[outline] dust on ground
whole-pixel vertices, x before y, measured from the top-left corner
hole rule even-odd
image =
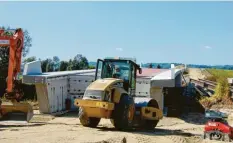
[[[198,80],[199,79],[204,79],[208,77],[209,75],[210,77],[210,73],[208,73],[205,69],[195,68],[188,68],[188,75],[190,78]]]
[[[130,143],[192,143],[206,143],[214,141],[204,140],[202,139],[203,131],[205,120],[202,114],[191,114],[181,117],[180,119],[176,118],[172,118],[164,117],[158,124],[154,131],[149,131],[135,130],[124,132],[115,130],[110,121],[106,119],[102,119],[98,127],[94,128],[83,127],[80,123],[78,118],[77,113],[68,113],[59,117],[54,117],[50,115],[35,115],[31,123],[27,123],[18,121],[0,121],[0,129],[1,133],[0,140],[1,143],[13,143],[17,142],[30,143],[91,143],[121,143],[125,142]]]

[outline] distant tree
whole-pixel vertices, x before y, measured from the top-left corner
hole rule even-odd
[[[59,71],[60,67],[60,61],[59,57],[55,56],[54,55],[53,59],[47,58],[46,60],[42,60],[41,62],[41,66],[42,72],[48,72]]]
[[[88,61],[86,57],[82,57],[80,63],[80,68],[83,69],[88,69],[89,65]]]
[[[29,62],[36,61],[36,57],[34,56],[30,57],[29,57],[25,59],[24,59],[23,63],[28,63]]]
[[[93,69],[96,67],[89,67],[89,63],[86,57],[80,54],[77,54],[74,58],[69,60],[68,62],[66,61],[60,61],[59,57],[55,56],[51,59],[42,60],[41,63],[42,72],[46,72],[59,71],[64,71],[69,70],[67,71],[74,70],[91,69],[89,68]]]
[[[52,63],[53,61],[53,71],[58,71],[60,66],[60,60],[58,56],[54,56],[53,59]]]
[[[69,62],[65,61],[62,61],[60,62],[59,71],[64,71],[68,70]]]
[[[88,63],[88,59],[87,61],[86,57],[82,56],[81,54],[77,54],[72,61],[69,66],[69,68],[73,69],[71,70],[76,70],[87,69],[89,65]]]
[[[149,68],[153,68],[153,66],[151,62],[149,65]]]
[[[46,66],[46,72],[53,72],[54,70],[54,64],[53,60],[49,59],[48,58],[48,62]]]
[[[157,69],[161,69],[161,67],[158,63],[157,68]]]
[[[70,65],[72,65],[71,70],[80,70],[79,60],[78,62],[78,60],[74,58],[74,60],[72,60],[72,64]]]
[[[89,69],[95,69],[95,66],[91,65],[90,64]]]
[[[45,59],[47,60],[41,60],[41,66],[42,72],[46,72],[46,68],[49,61],[49,59]]]
[[[52,59],[47,58],[46,60],[42,60],[41,62],[41,66],[42,72],[50,72],[54,71],[54,64]]]
[[[73,66],[73,62],[71,58],[68,63],[67,71],[68,69],[68,71],[72,70]]]

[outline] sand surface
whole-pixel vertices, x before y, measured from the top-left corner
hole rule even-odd
[[[203,128],[205,121],[202,115],[198,114],[191,114],[181,118],[172,118],[164,117],[158,124],[154,131],[147,131],[133,130],[129,132],[124,132],[115,130],[110,121],[106,119],[102,119],[100,123],[97,128],[93,128],[83,127],[80,123],[76,113],[68,113],[68,114],[58,117],[53,118],[52,116],[35,115],[31,123],[27,123],[22,121],[0,121],[0,130],[1,134],[0,139],[0,143],[13,143],[17,142],[22,143],[89,143],[121,143],[123,139],[128,143],[192,143],[196,143],[213,142],[215,141],[203,140],[202,137],[203,132]]]

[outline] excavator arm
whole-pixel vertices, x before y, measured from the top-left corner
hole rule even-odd
[[[16,79],[19,72],[20,74],[21,66],[21,61],[23,46],[24,41],[24,37],[23,32],[21,28],[15,30],[14,34],[9,36],[9,35],[4,34],[6,31],[0,29],[0,47],[5,47],[6,45],[9,49],[9,63],[8,68],[7,87],[6,92],[4,96],[7,99],[11,101],[11,103],[3,104],[1,104],[1,108],[0,112],[2,117],[8,113],[19,112],[27,113],[27,121],[28,121],[32,118],[33,112],[32,107],[27,103],[19,103],[20,100],[23,96],[22,88],[20,88],[20,81]]]
[[[9,47],[9,59],[8,72],[7,83],[7,87],[5,97],[8,99],[15,100],[19,101],[22,96],[22,92],[20,92],[20,89],[17,89],[18,83],[17,79],[17,75],[20,71],[21,65],[21,61],[23,45],[23,33],[22,29],[16,29],[14,34],[12,35],[14,36],[8,36],[4,35],[5,31],[4,30],[0,30],[0,47],[6,46]]]

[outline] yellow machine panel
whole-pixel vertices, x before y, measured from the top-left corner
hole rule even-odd
[[[85,114],[89,117],[105,118],[110,118],[112,111],[113,110],[108,110],[103,108],[93,107],[82,107],[84,110]]]
[[[116,88],[114,92],[113,99],[114,104],[115,103],[119,103],[121,96],[121,94],[120,89]]]
[[[114,103],[106,102],[92,100],[88,100],[76,99],[74,105],[82,107],[98,108],[100,108],[108,110],[113,110],[114,108]]]
[[[162,119],[163,115],[162,111],[159,109],[151,107],[142,107],[141,109],[141,113],[143,114],[141,114],[144,119],[155,120],[157,120]]]
[[[83,107],[81,108],[84,109],[85,115],[87,115],[89,117],[94,117],[105,118],[109,118],[112,112],[113,109],[114,111],[114,104],[109,102],[96,101],[92,100],[86,100],[76,99],[74,104],[77,106]]]
[[[9,113],[20,112],[18,113],[26,114],[26,118],[27,122],[29,122],[33,116],[33,111],[32,107],[29,103],[25,103],[9,102],[3,102],[1,106],[2,110],[2,112],[3,116]]]
[[[120,79],[111,78],[107,78],[105,79],[99,79],[90,84],[87,88],[87,90],[103,90],[101,91],[107,90],[105,89],[112,85],[118,82],[124,82]]]

